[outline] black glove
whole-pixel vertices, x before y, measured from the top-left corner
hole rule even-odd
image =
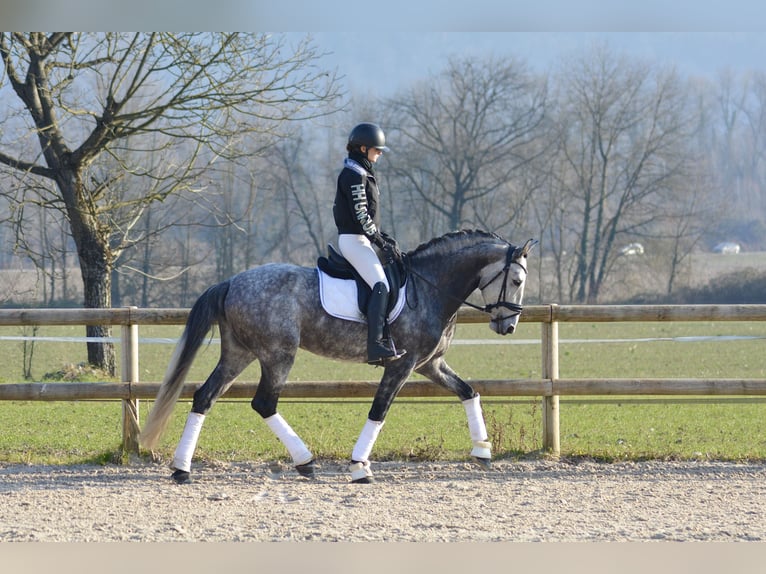
[[[392,244],[398,251],[398,242],[391,236],[386,233],[381,231],[379,233],[384,242],[388,244]]]
[[[383,254],[387,263],[390,263],[395,261],[400,262],[402,261],[402,254],[395,242],[391,243],[386,242],[383,246],[382,249]]]

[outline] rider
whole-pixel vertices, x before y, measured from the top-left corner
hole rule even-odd
[[[350,133],[346,147],[348,154],[338,178],[336,195],[333,207],[334,220],[338,229],[338,246],[341,253],[351,264],[372,290],[367,312],[368,329],[367,352],[369,364],[379,364],[401,357],[405,351],[395,349],[390,339],[383,339],[390,288],[375,246],[383,253],[388,261],[402,257],[395,240],[380,231],[379,190],[373,167],[384,151],[389,151],[385,144],[385,134],[378,125],[371,123],[360,123],[354,127]]]

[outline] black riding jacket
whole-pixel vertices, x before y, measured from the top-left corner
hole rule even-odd
[[[370,163],[363,155],[351,153],[344,161],[344,167],[338,177],[336,195],[333,207],[334,220],[340,234],[348,234],[365,235],[374,245],[381,247],[385,244],[379,228],[380,216],[378,209],[379,199],[379,189]]]

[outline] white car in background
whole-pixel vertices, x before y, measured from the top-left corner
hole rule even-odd
[[[726,254],[739,254],[741,249],[739,243],[729,242],[722,242],[713,247],[713,253]]]
[[[640,243],[630,243],[619,250],[619,255],[623,256],[632,255],[644,255],[644,246]]]

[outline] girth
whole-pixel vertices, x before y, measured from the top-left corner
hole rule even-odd
[[[356,280],[357,289],[357,302],[360,311],[366,316],[368,304],[371,293],[371,289],[350,263],[334,248],[332,244],[328,244],[328,257],[320,256],[317,260],[317,265],[320,270],[335,278]],[[399,291],[406,281],[406,274],[403,263],[395,261],[390,263],[382,264],[390,289],[387,311],[389,314],[398,300]]]

